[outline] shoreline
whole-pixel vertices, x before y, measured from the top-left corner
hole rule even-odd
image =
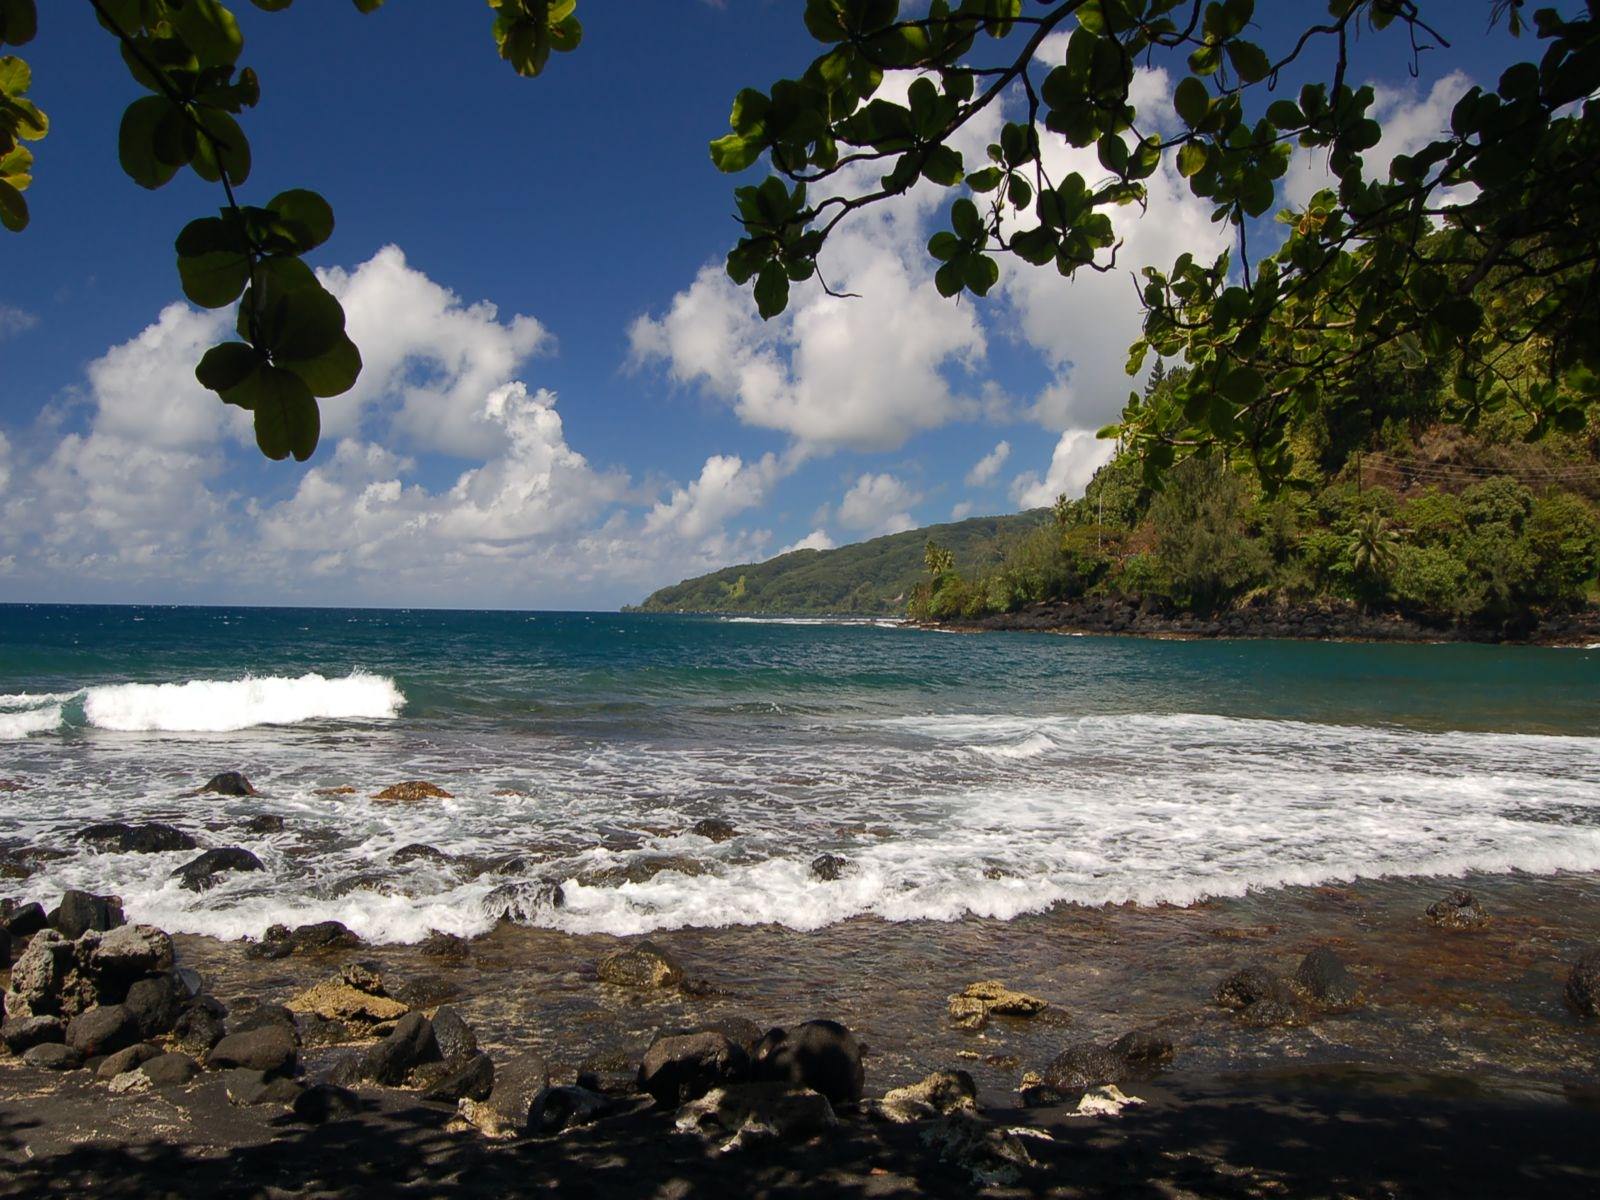
[[[866,917],[808,933],[770,926],[672,930],[647,939],[681,964],[689,985],[638,989],[605,982],[596,963],[643,939],[563,933],[508,924],[439,956],[440,946],[363,945],[273,959],[250,958],[248,943],[178,936],[177,965],[196,970],[232,1016],[281,1003],[355,963],[367,963],[414,1010],[457,1010],[497,1066],[537,1053],[558,1086],[599,1061],[625,1077],[659,1032],[743,1023],[759,1030],[822,1017],[841,1021],[864,1041],[868,1099],[942,1069],[970,1072],[978,1095],[971,1128],[1003,1141],[1021,1127],[1032,1164],[985,1195],[1097,1195],[1113,1185],[1182,1196],[1475,1194],[1491,1182],[1503,1194],[1584,1195],[1600,1185],[1600,1152],[1589,1135],[1600,1101],[1600,1025],[1579,1019],[1562,1000],[1566,973],[1585,948],[1600,945],[1600,874],[1369,880],[1338,887],[1298,887],[1181,907],[1064,907],[1015,919],[892,923]],[[970,1195],[979,1189],[965,1158],[944,1157],[949,1117],[896,1125],[841,1108],[836,1128],[758,1151],[724,1152],[674,1127],[674,1112],[623,1105],[603,1121],[557,1134],[493,1142],[414,1090],[356,1083],[359,1111],[319,1126],[297,1121],[282,1105],[229,1103],[222,1072],[204,1071],[190,1087],[116,1095],[84,1070],[52,1076],[0,1055],[0,1197],[72,1189],[94,1195],[192,1194],[195,1179],[221,1194],[358,1195],[391,1186],[390,1170],[423,1195],[503,1193],[513,1180],[605,1189],[605,1194],[695,1196],[731,1186],[755,1195]],[[1116,1085],[1145,1103],[1114,1116],[1076,1116],[1077,1095],[1025,1106],[1024,1080],[1070,1046],[1101,1046],[1136,1030],[1171,1044],[1170,1065]],[[1309,1004],[1280,1019],[1252,1018],[1214,1003],[1219,983],[1244,966],[1291,978],[1304,954],[1333,950],[1361,991],[1353,1004]],[[948,997],[980,979],[998,979],[1051,1005],[1033,1018],[994,1017],[980,1030],[955,1025]],[[1472,889],[1490,918],[1480,929],[1436,928],[1422,907],[1459,883]],[[361,1043],[321,1042],[303,1025],[302,1080],[317,1081]]]
[[[1476,644],[1584,648],[1600,643],[1600,608],[1538,617],[1525,613],[1525,626],[1519,629],[1427,624],[1392,613],[1367,613],[1353,605],[1319,602],[1290,605],[1257,605],[1203,615],[1127,597],[1111,596],[1035,603],[1013,612],[968,619],[932,619],[906,622],[909,627],[944,632],[1037,632],[1085,636],[1125,636],[1175,640],[1276,640],[1392,644]]]

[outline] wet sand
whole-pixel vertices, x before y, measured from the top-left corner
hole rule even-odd
[[[1600,876],[1470,878],[1492,922],[1473,932],[1435,929],[1422,911],[1458,881],[1361,881],[1349,887],[1291,889],[1183,908],[1061,908],[1017,920],[895,924],[860,919],[806,934],[773,927],[685,930],[654,935],[700,985],[686,993],[645,993],[598,983],[594,964],[620,941],[504,925],[452,961],[399,945],[266,962],[246,957],[243,944],[182,936],[178,954],[220,998],[281,1001],[353,959],[376,962],[421,1005],[450,1001],[498,1062],[515,1049],[539,1049],[561,1083],[593,1056],[634,1063],[657,1032],[737,1015],[767,1026],[826,1016],[845,1022],[866,1041],[869,1097],[945,1066],[970,1070],[993,1123],[1042,1127],[1055,1138],[1026,1140],[1039,1165],[1011,1190],[1017,1195],[1236,1196],[1600,1195],[1600,1029],[1568,1011],[1561,992],[1571,961],[1600,941]],[[974,1183],[930,1151],[917,1127],[884,1127],[855,1116],[822,1143],[717,1159],[696,1138],[671,1132],[671,1114],[640,1113],[553,1140],[496,1145],[448,1128],[453,1114],[405,1092],[363,1087],[363,1116],[311,1130],[259,1109],[230,1109],[212,1076],[182,1094],[114,1097],[84,1073],[52,1078],[0,1059],[0,1194],[227,1195],[508,1194],[554,1187],[569,1195],[972,1195]],[[1065,1108],[1019,1108],[1019,1080],[1074,1040],[1106,1042],[1134,1028],[1159,1030],[1177,1052],[1167,1075],[1124,1088],[1149,1102],[1116,1118],[1068,1118]],[[1218,982],[1234,968],[1257,962],[1285,974],[1318,945],[1337,950],[1366,994],[1361,1007],[1289,1027],[1255,1028],[1209,1002]],[[994,1019],[981,1033],[954,1029],[945,1013],[949,994],[990,977],[1050,1000],[1055,1011],[1029,1020]],[[325,1070],[340,1050],[314,1047],[303,1054],[308,1076]]]

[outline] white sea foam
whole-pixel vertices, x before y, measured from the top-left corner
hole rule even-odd
[[[0,740],[13,740],[39,733],[48,732],[59,728],[63,719],[63,708],[58,704],[44,704],[35,708],[0,710]]]
[[[809,929],[866,914],[889,920],[1007,918],[1060,903],[1186,903],[1258,889],[1369,877],[1504,872],[1600,871],[1600,737],[1426,731],[1183,714],[1065,716],[948,714],[880,719],[807,718],[791,737],[725,744],[473,734],[470,743],[436,734],[402,739],[375,726],[340,732],[336,750],[319,729],[287,727],[258,734],[241,766],[265,795],[259,800],[205,799],[203,812],[174,811],[172,797],[216,768],[216,741],[19,742],[7,770],[27,785],[6,798],[8,830],[31,843],[70,850],[6,893],[48,898],[69,886],[118,893],[132,916],[175,930],[231,937],[259,934],[268,924],[338,919],[371,941],[415,941],[434,928],[465,935],[488,930],[496,916],[484,903],[492,889],[522,880],[562,884],[565,906],[521,905],[517,919],[576,932],[632,933],[672,927],[769,923]],[[268,870],[235,876],[203,897],[178,889],[167,876],[185,856],[92,854],[69,839],[82,823],[139,816],[187,824],[204,844],[241,844],[260,856]],[[445,783],[456,799],[408,806],[370,801],[367,782],[426,777]],[[676,831],[713,812],[735,823],[739,836],[718,845]],[[459,860],[390,866],[392,852],[411,842],[424,842]],[[287,817],[285,833],[247,835],[241,821],[261,809]],[[464,861],[524,854],[528,863],[507,873],[477,874]],[[690,859],[690,870],[636,871],[634,883],[606,873],[652,860]],[[843,878],[823,883],[809,866],[824,851],[850,861]],[[345,782],[362,785],[353,796],[320,796],[316,789]]]
[[[264,725],[284,725],[318,719],[385,719],[397,716],[405,700],[392,679],[360,672],[332,679],[313,673],[294,678],[272,676],[220,681],[193,680],[180,684],[125,684],[91,687],[83,693],[82,704],[86,723],[91,727],[118,732],[228,732]]]

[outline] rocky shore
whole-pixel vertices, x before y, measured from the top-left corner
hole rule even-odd
[[[1503,643],[1556,646],[1584,646],[1600,643],[1600,609],[1591,608],[1572,613],[1526,614],[1515,620],[1493,625],[1430,624],[1395,613],[1367,611],[1354,604],[1327,600],[1292,604],[1256,603],[1210,613],[1181,610],[1152,597],[1137,598],[1111,595],[1031,604],[1016,611],[972,619],[920,622],[924,627],[965,632],[1017,631],[1197,638],[1259,638],[1418,643],[1455,642]]]
[[[572,936],[510,924],[471,942],[440,935],[414,946],[369,946],[331,921],[240,943],[176,936],[127,920],[116,898],[83,893],[0,907],[0,962],[8,963],[0,1034],[0,1195],[498,1195],[551,1186],[587,1195],[926,1195],[1341,1196],[1592,1195],[1599,1186],[1600,1028],[1599,879],[1483,877],[1468,892],[1401,881],[1312,889],[1178,908],[1063,909],[1010,922],[852,923],[809,934],[771,928],[678,931],[643,940]]]

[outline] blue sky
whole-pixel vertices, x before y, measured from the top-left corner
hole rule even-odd
[[[187,174],[151,193],[121,175],[114,147],[122,107],[139,94],[86,5],[42,5],[42,32],[25,51],[53,130],[38,146],[31,229],[0,241],[0,601],[370,604],[606,609],[704,569],[766,557],[796,543],[824,546],[963,515],[1011,511],[1080,489],[1106,450],[1091,434],[1119,411],[1129,386],[1120,366],[1139,319],[1127,273],[1066,284],[1049,272],[1010,270],[989,302],[940,300],[922,249],[950,199],[929,186],[848,228],[824,260],[832,283],[863,295],[845,302],[800,289],[788,315],[764,326],[719,269],[734,238],[730,179],[713,171],[706,153],[736,90],[800,71],[815,52],[793,0],[658,0],[650,5],[582,2],[586,42],[535,80],[520,79],[495,57],[484,6],[394,0],[371,17],[326,0],[267,15],[238,0],[248,63],[262,76],[262,104],[244,119],[255,151],[247,202],[299,185],[323,191],[339,217],[335,238],[312,259],[341,294],[369,367],[356,393],[325,402],[325,440],[310,464],[266,464],[240,418],[192,381],[193,360],[225,319],[182,304],[170,244],[179,227],[219,205],[216,189]],[[1488,2],[1431,6],[1454,48],[1426,54],[1414,80],[1404,37],[1369,38],[1356,48],[1393,132],[1369,164],[1434,136],[1470,82],[1489,84],[1520,47],[1487,26]],[[1213,250],[1220,235],[1173,173],[1156,178],[1150,216],[1127,224],[1123,265],[1166,264],[1182,249]],[[1262,40],[1326,9],[1310,2],[1264,5]],[[1286,181],[1286,201],[1315,190],[1318,167],[1308,159]],[[1136,94],[1164,105],[1173,79],[1146,72]]]

